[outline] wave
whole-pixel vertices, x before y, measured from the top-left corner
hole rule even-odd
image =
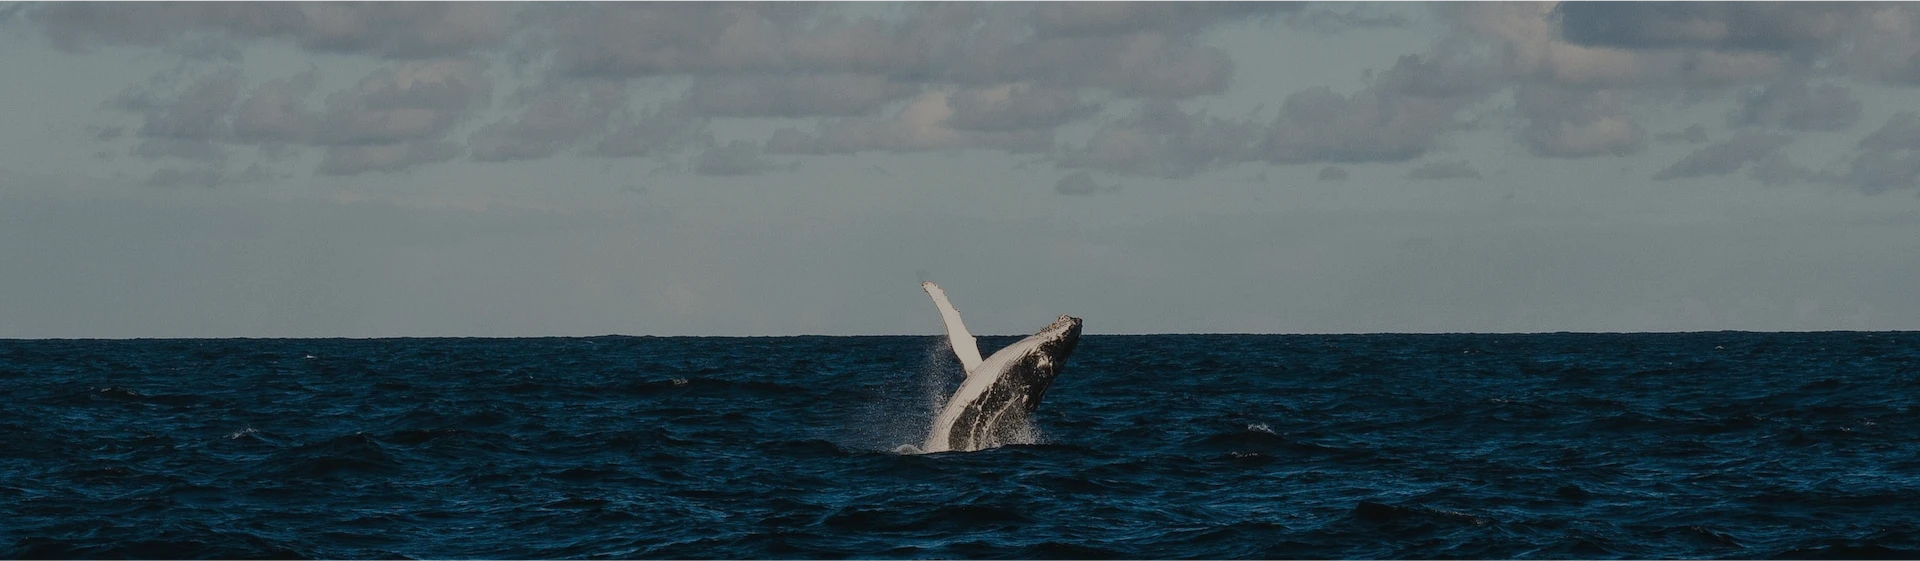
[[[742,339],[634,338],[0,342],[0,504],[0,558],[194,557],[357,558],[814,557],[1631,558],[1920,557],[1908,475],[1920,467],[1920,427],[1906,402],[1920,384],[1920,334],[1716,334],[1656,335],[1087,336],[1031,421],[1045,439],[970,453],[913,454],[943,393],[957,380],[937,337]]]

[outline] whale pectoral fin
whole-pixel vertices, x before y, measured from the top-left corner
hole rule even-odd
[[[966,328],[959,314],[949,301],[941,288],[932,282],[923,282],[922,287],[932,298],[939,309],[948,334],[950,345],[966,371],[971,374],[982,362],[975,338]]]

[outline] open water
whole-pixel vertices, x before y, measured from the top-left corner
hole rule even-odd
[[[1920,333],[1722,333],[1687,334],[1086,336],[1036,415],[1040,443],[975,452],[915,455],[892,452],[922,439],[935,404],[960,376],[942,337],[0,341],[0,558],[782,558],[799,557],[1008,558],[1419,558],[1920,557]],[[1016,338],[982,337],[988,353]]]

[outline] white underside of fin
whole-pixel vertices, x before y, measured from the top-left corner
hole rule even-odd
[[[922,287],[932,298],[939,309],[949,338],[950,345],[961,363],[965,371],[970,375],[978,369],[982,361],[975,337],[967,330],[958,312],[952,305],[941,288],[932,282],[923,282]]]

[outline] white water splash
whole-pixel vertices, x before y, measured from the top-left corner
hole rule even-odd
[[[1022,417],[1019,425],[1013,428],[1002,440],[990,443],[986,448],[1010,445],[1031,445],[1047,443],[1044,435],[1037,426],[1033,424],[1031,416]]]
[[[849,426],[857,427],[849,447],[902,454],[925,454],[921,446],[932,425],[934,416],[944,404],[953,386],[962,376],[962,371],[944,337],[928,340],[925,357],[917,371],[889,379],[875,400],[861,411],[856,422]]]

